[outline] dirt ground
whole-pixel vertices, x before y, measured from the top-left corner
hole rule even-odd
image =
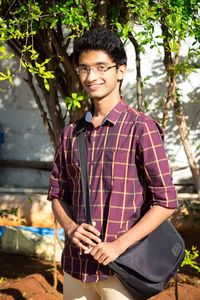
[[[0,253],[0,300],[11,300],[15,299],[20,300],[62,300],[62,284],[63,280],[62,271],[58,265],[58,280],[57,289],[53,288],[54,279],[53,276],[53,263],[43,261],[35,258],[18,255],[15,255]],[[180,269],[178,276],[179,288],[179,300],[200,300],[200,274],[190,267],[185,267]],[[198,222],[192,223],[187,218],[184,226],[180,226],[180,220],[176,218],[176,224],[186,243],[186,249],[191,249],[192,245],[193,245],[200,249],[199,228]],[[174,291],[174,282],[171,280],[168,288],[163,292],[153,297],[152,300],[175,300]],[[200,265],[200,260],[198,257],[198,262]]]

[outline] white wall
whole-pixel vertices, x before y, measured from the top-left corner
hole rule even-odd
[[[0,124],[4,131],[4,136],[5,142],[0,147],[0,159],[48,161],[52,160],[54,151],[51,146],[47,132],[44,127],[39,112],[37,108],[32,94],[26,83],[20,78],[15,79],[16,86],[10,86],[6,92],[1,91],[0,98]],[[7,186],[34,187],[44,187],[48,186],[48,179],[49,173],[45,171],[39,171],[26,169],[8,168],[4,168],[0,167],[0,186],[9,185]],[[5,83],[0,87],[3,88],[7,88]]]
[[[27,85],[22,79],[23,73],[15,79],[15,86],[9,87],[8,91],[4,92],[0,91],[0,123],[4,130],[5,134],[5,143],[0,146],[0,159],[35,160],[48,161],[53,159],[54,151],[49,141],[49,137],[44,127],[32,94]],[[148,49],[146,54],[141,56],[142,72],[143,78],[147,76],[151,77],[147,82],[144,90],[143,95],[148,104],[149,110],[153,117],[161,117],[156,113],[155,104],[165,93],[166,89],[165,74],[162,62],[163,56],[161,51],[160,53],[153,49]],[[187,121],[189,125],[192,123],[190,134],[191,142],[195,156],[199,165],[200,159],[200,113],[197,115],[200,109],[200,91],[199,87],[200,71],[198,72],[181,81],[179,85],[181,96],[184,106],[184,111],[187,117]],[[0,186],[39,187],[48,187],[49,172],[20,169],[0,168]],[[185,167],[183,171],[173,173],[175,184],[181,179],[185,179],[191,181],[191,175],[183,149],[179,142],[177,126],[171,110],[170,124],[165,137],[165,145],[170,161],[172,165]],[[130,104],[136,107],[135,84],[135,62],[134,51],[131,45],[127,45],[126,48],[128,56],[128,72],[123,84],[123,91],[122,93]],[[190,43],[188,40],[188,44],[183,47],[183,56],[186,51]],[[2,82],[0,86],[1,90],[6,88],[6,83]]]
[[[146,48],[146,53],[141,56],[141,66],[142,78],[149,77],[151,78],[147,81],[143,91],[143,99],[145,99],[148,105],[148,109],[147,114],[149,114],[153,117],[158,120],[162,117],[162,113],[158,113],[158,102],[163,100],[166,93],[166,88],[167,88],[164,68],[162,60],[163,60],[163,52],[155,49]],[[189,128],[189,136],[194,156],[200,169],[200,83],[200,69],[198,71],[184,78],[178,78],[178,84],[180,99],[183,104],[183,110],[186,117],[186,121]],[[177,184],[181,182],[193,183],[191,174],[183,146],[180,144],[179,133],[172,106],[169,115],[170,116],[167,130],[165,132],[165,146],[171,165],[173,169],[181,168],[182,169],[173,173],[174,182]],[[136,107],[135,84],[134,84],[136,76],[134,50],[132,45],[128,44],[126,47],[128,58],[128,70],[127,75],[123,83],[123,94],[132,106]],[[181,50],[181,56],[184,57],[187,53],[189,47],[193,41],[188,39],[186,44],[182,45]]]

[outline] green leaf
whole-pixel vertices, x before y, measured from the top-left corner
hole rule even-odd
[[[47,91],[49,91],[49,84],[47,79],[44,79],[44,85]]]
[[[78,95],[77,100],[80,101],[84,100],[84,97],[83,96],[79,96]]]
[[[76,93],[72,93],[72,97],[73,99],[77,99],[77,94]]]
[[[58,19],[54,19],[50,27],[50,29],[54,28],[56,25],[58,21]]]
[[[8,54],[6,53],[6,50],[4,46],[0,46],[0,55],[1,55],[1,57],[6,57],[6,54]],[[1,54],[1,53],[3,53]],[[3,55],[2,54],[3,54]]]

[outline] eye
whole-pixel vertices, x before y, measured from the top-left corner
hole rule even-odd
[[[98,64],[97,69],[99,72],[103,72],[106,71],[107,67],[104,65],[99,65]]]
[[[80,66],[79,68],[80,72],[84,72],[84,73],[88,71],[88,66]]]

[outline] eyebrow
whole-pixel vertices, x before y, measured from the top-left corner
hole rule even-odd
[[[93,65],[103,65],[101,64],[106,65],[110,64],[111,63],[105,62],[98,62]],[[79,64],[79,66],[89,66],[89,65],[82,63],[84,64]]]

